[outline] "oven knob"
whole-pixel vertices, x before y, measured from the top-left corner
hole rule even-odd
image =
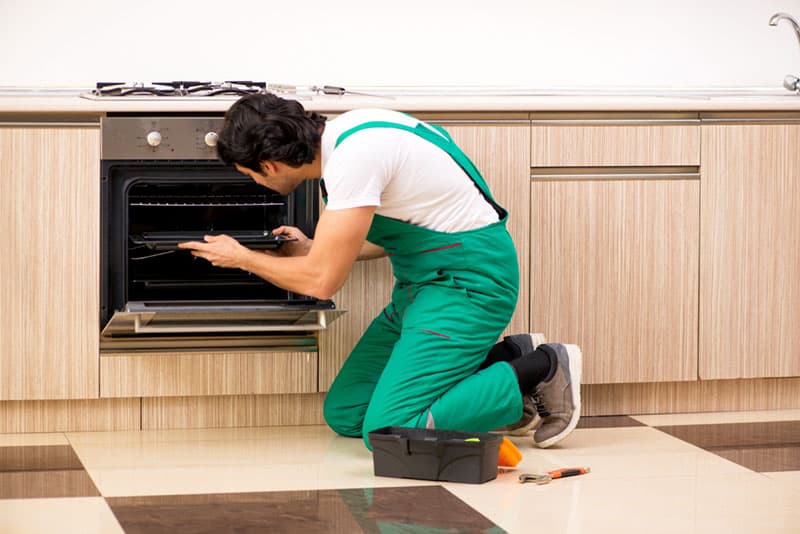
[[[159,146],[162,140],[162,135],[157,131],[152,131],[147,134],[146,139],[149,146],[155,147]]]
[[[205,144],[209,147],[216,147],[217,145],[218,139],[219,137],[217,133],[212,131],[205,134],[204,138]]]

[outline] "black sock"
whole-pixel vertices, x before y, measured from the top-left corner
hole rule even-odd
[[[544,381],[550,380],[556,369],[556,355],[554,351],[545,345],[538,347],[535,351],[521,356],[509,362],[514,369],[516,373],[519,384],[520,390],[523,394],[531,393],[538,384]]]
[[[484,362],[480,365],[479,369],[483,369],[499,362],[509,362],[522,356],[520,348],[516,344],[507,341],[509,337],[505,337],[503,341],[495,344],[490,350]]]

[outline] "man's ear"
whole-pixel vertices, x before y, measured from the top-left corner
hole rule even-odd
[[[260,161],[261,173],[266,176],[275,175],[277,170],[277,167],[273,161],[264,160],[266,161]]]

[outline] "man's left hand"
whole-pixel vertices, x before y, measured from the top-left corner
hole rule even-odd
[[[223,234],[221,235],[208,235],[204,236],[205,242],[194,241],[177,244],[179,248],[191,250],[192,255],[208,260],[213,266],[227,268],[240,268],[243,262],[244,257],[251,251],[242,245],[232,237]]]

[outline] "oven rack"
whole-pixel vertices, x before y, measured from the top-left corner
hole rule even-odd
[[[284,206],[286,203],[266,202],[132,202],[128,204],[133,207],[277,207]]]

